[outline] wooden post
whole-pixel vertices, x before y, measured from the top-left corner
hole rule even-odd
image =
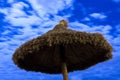
[[[63,78],[63,80],[68,80],[68,77],[67,66],[65,62],[66,62],[65,57],[65,49],[62,44],[61,46],[60,44],[60,48],[61,60],[62,64],[61,62],[61,67]]]
[[[64,80],[68,80],[68,75],[66,63],[62,63],[62,72],[63,78]]]

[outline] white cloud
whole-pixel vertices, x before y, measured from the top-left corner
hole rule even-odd
[[[117,3],[119,3],[120,1],[120,0],[111,0]]]
[[[28,5],[22,2],[17,2],[19,3],[14,3],[11,8],[8,8],[2,11],[2,10],[0,11],[6,14],[6,16],[5,21],[10,23],[14,26],[26,26],[37,23],[39,20],[40,19],[36,16],[32,15],[33,16],[28,16],[23,10],[22,11],[23,7],[28,7]]]
[[[90,14],[88,14],[90,15],[85,17],[85,19],[84,17],[82,21],[91,21],[91,18],[103,20],[106,18],[107,18],[107,16],[103,14],[99,13],[92,13]]]
[[[112,28],[112,26],[108,25],[102,25],[96,26],[92,25],[94,26],[89,26],[85,24],[77,22],[72,22],[71,24],[70,22],[70,27],[76,29],[77,31],[81,31],[94,32],[100,32],[104,34],[108,34]]]
[[[12,7],[3,9],[0,9],[0,12],[4,13],[6,15],[5,20],[5,21],[10,23],[11,24],[13,25],[11,26],[28,26],[26,27],[33,25],[40,25],[41,27],[45,25],[46,23],[44,22],[48,22],[48,23],[52,22],[51,24],[53,24],[53,22],[55,23],[64,18],[66,18],[70,16],[71,15],[59,16],[53,14],[55,14],[60,10],[64,9],[64,8],[72,6],[72,2],[71,0],[67,0],[63,1],[64,0],[59,1],[55,1],[57,0],[48,2],[45,0],[29,0],[31,1],[27,1],[31,3],[32,7],[35,10],[31,11],[31,14],[33,15],[30,15],[26,14],[23,10],[24,7],[28,7],[27,8],[29,7],[28,4],[27,4],[23,2],[17,2],[12,4]],[[52,19],[53,21],[51,21],[49,17],[49,12],[52,15],[54,15],[54,18]]]
[[[7,0],[8,3],[13,3],[15,1],[13,0]]]
[[[8,15],[16,17],[23,16],[25,16],[26,15],[24,11],[22,11],[23,7],[28,7],[28,5],[22,2],[20,2],[12,4],[12,7],[1,9],[3,8],[0,8],[0,12],[4,13],[8,18]]]
[[[4,9],[0,8],[0,12],[6,15],[7,13],[8,15],[8,8],[6,9],[7,8]]]
[[[85,21],[90,21],[90,18],[86,17],[82,20]]]
[[[6,43],[0,43],[0,51],[1,55],[11,55],[11,54],[13,51],[11,49],[10,45]],[[3,54],[3,53],[4,53],[5,54]]]
[[[11,15],[12,16],[8,16],[6,20],[6,21],[10,22],[13,26],[30,26],[34,24],[38,25],[39,24],[41,23],[41,19],[40,19],[36,16],[34,15],[25,17],[21,17],[17,18]],[[14,15],[14,14],[13,13],[13,15]]]
[[[7,34],[11,31],[10,30],[6,30],[2,33],[0,34],[4,35]]]
[[[90,16],[96,19],[105,19],[107,16],[103,14],[99,13],[94,13],[90,14]]]
[[[115,40],[113,40],[115,45],[119,45],[120,47],[120,44],[117,43],[120,43],[120,34],[118,35],[116,35],[118,36],[113,39]]]
[[[43,16],[47,13],[56,14],[58,11],[68,7],[71,7],[72,5],[72,0],[54,0],[50,1],[44,0],[31,0],[28,2],[30,2],[35,11],[37,11],[37,13],[41,16]]]

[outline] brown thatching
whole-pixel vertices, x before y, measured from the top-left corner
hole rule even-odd
[[[34,71],[48,73],[52,73],[56,74],[57,73],[61,73],[61,66],[62,62],[65,62],[67,64],[68,72],[70,72],[76,70],[83,70],[88,68],[100,62],[105,61],[112,58],[112,47],[100,33],[92,33],[80,32],[68,29],[67,30],[67,26],[65,28],[63,24],[57,24],[54,29],[49,31],[45,34],[29,41],[20,46],[15,52],[13,56],[13,60],[15,64],[19,66],[19,67],[28,71]],[[67,25],[67,23],[65,24]],[[64,20],[63,21],[64,23]]]

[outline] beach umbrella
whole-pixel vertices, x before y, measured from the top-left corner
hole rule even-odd
[[[22,69],[24,69],[28,71],[43,72],[43,73],[56,74],[62,73],[63,75],[64,80],[68,80],[68,72],[71,72],[77,70],[83,70],[88,68],[100,62],[102,62],[108,60],[112,58],[112,47],[103,36],[101,33],[90,33],[77,31],[69,29],[68,30],[68,25],[67,21],[63,20],[62,20],[51,30],[50,30],[46,33],[33,39],[28,41],[20,46],[20,47],[16,49],[15,53],[14,53],[12,58],[15,64]]]

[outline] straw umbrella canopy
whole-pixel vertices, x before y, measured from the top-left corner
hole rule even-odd
[[[17,66],[28,71],[33,71],[47,73],[54,74],[63,73],[64,80],[68,80],[67,72],[71,72],[77,70],[83,70],[88,68],[100,62],[102,62],[108,60],[112,58],[112,47],[103,36],[102,34],[98,33],[93,33],[81,32],[69,29],[68,30],[68,26],[67,21],[63,20],[61,20],[53,29],[44,34],[33,39],[28,41],[20,46],[15,52],[12,59]]]

